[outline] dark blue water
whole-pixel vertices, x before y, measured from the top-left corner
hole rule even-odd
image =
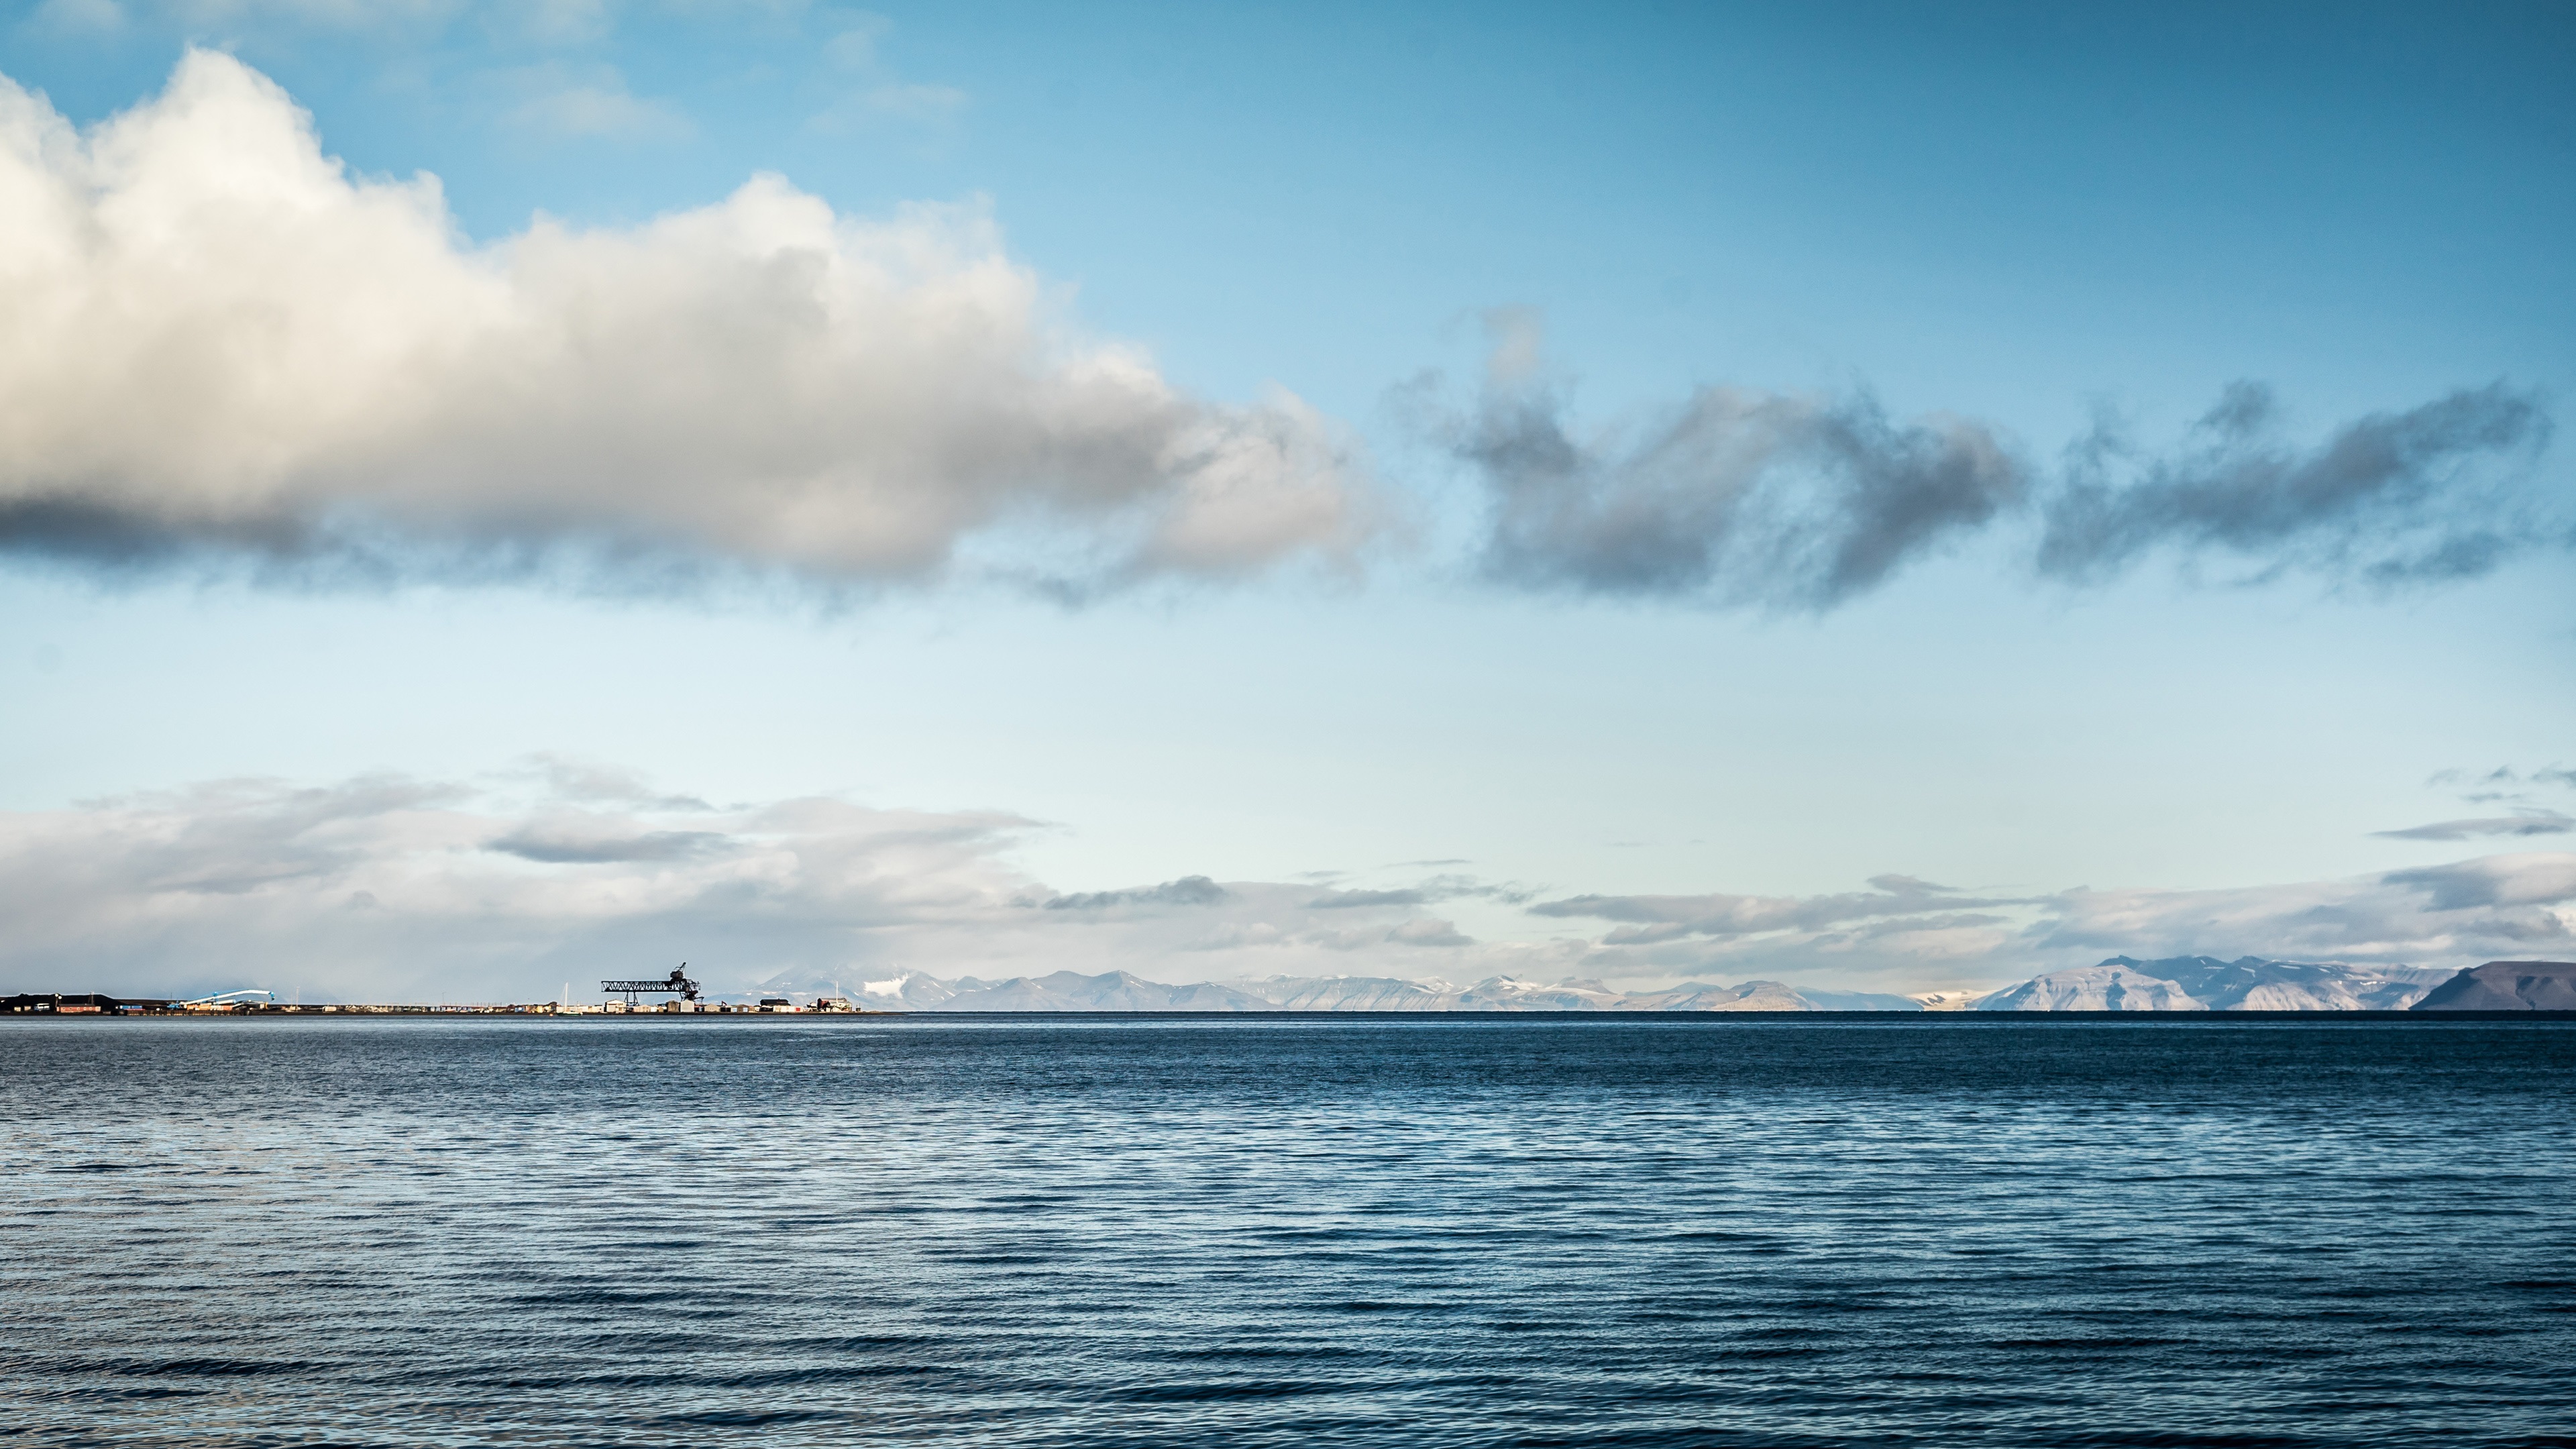
[[[2163,1445],[2576,1445],[2576,1023],[1508,1018],[949,1021],[108,1021],[0,1024],[0,1431],[28,1444]]]

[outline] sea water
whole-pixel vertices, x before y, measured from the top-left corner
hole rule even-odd
[[[2576,1023],[2389,1020],[1636,1017],[113,1020],[0,1024],[0,1432],[26,1444],[233,1445],[2567,1445],[2576,1429]]]

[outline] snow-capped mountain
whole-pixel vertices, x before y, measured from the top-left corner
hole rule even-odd
[[[1233,985],[1272,1003],[1271,1009],[1301,1011],[1441,1011],[1454,1009],[1459,990],[1445,981],[1417,982],[1385,977],[1301,977],[1276,976],[1257,981],[1239,981]]]
[[[2233,961],[2198,955],[2145,961],[2117,955],[2089,967],[2052,972],[1976,1000],[1974,1009],[2033,1011],[2325,1011],[2405,1009],[2453,974],[2445,970],[2330,963],[2303,963],[2244,956]]]
[[[2046,973],[2023,984],[1979,999],[1974,1009],[1986,1011],[2202,1011],[2210,1008],[2187,993],[2178,983],[2155,976],[2129,963],[2125,966],[2106,963],[2092,967]]]
[[[987,984],[971,978],[954,983],[957,992],[931,1009],[948,1012],[1257,1011],[1277,1009],[1268,1001],[1210,983],[1175,986],[1148,981],[1122,970],[1088,976],[1061,970],[1043,977],[1023,977]]]

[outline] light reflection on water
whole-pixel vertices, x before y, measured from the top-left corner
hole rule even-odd
[[[0,1414],[31,1444],[1204,1444],[2541,1444],[2576,1432],[2576,1142],[2567,1114],[2576,1023],[1537,1018],[913,1019],[867,1021],[115,1021],[0,1024],[0,1102],[12,1143],[0,1176]]]

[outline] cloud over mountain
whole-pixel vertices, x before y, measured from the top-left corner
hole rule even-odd
[[[1182,876],[1158,884],[1071,893],[1051,890],[1011,862],[1012,849],[1040,824],[1005,812],[883,809],[827,796],[716,806],[607,768],[542,757],[531,766],[464,781],[367,776],[316,786],[238,779],[48,811],[0,812],[0,989],[100,989],[138,994],[255,985],[357,999],[525,999],[684,956],[719,991],[793,971],[813,980],[893,978],[908,970],[985,979],[1126,970],[1164,981],[1250,981],[1282,976],[1651,983],[1755,977],[1815,988],[1898,990],[2013,980],[2097,960],[2103,953],[2257,955],[2425,966],[2560,953],[2576,945],[2576,853],[2491,856],[2369,877],[2216,890],[2075,890],[1976,895],[1899,874],[1873,878],[1869,890],[1811,895],[1567,895],[1531,902],[1525,889],[1439,875],[1407,887],[1320,893],[1310,884]]]
[[[2264,956],[2422,966],[2576,949],[2576,854],[2535,853],[2488,857],[2378,875],[2218,889],[2072,889],[2022,895],[1973,896],[1903,876],[1878,876],[1871,891],[1800,896],[1573,896],[1538,903],[1534,915],[1613,922],[1584,950],[1584,969],[1613,978],[1704,973],[1755,974],[1792,980],[1942,984],[1944,980],[1987,981],[2091,963],[2102,954]]]
[[[2271,955],[2391,963],[2467,963],[2502,956],[2565,951],[2576,944],[2576,853],[2533,853],[2484,857],[2425,868],[2333,880],[2205,890],[2078,890],[2052,897],[2050,917],[2032,929],[2037,949],[2105,947],[2141,955],[2192,955],[2191,942],[2210,955]]]
[[[100,567],[244,556],[286,576],[516,574],[566,566],[609,580],[714,567],[779,572],[844,586],[924,579],[967,565],[1089,589],[1146,577],[1236,575],[1300,556],[1341,557],[1368,533],[1370,510],[1345,437],[1293,396],[1228,407],[1187,396],[1133,349],[1078,337],[1042,281],[1006,254],[991,219],[975,207],[908,207],[886,221],[857,221],[767,175],[720,203],[630,228],[575,229],[546,219],[491,247],[461,239],[435,180],[353,177],[281,89],[228,55],[194,50],[155,100],[79,134],[37,95],[0,85],[0,550]]]
[[[1871,880],[1872,892],[1793,897],[1710,894],[1694,896],[1578,896],[1532,905],[1532,914],[1559,917],[1588,917],[1624,923],[1603,939],[1609,945],[1652,944],[1692,937],[1734,939],[1783,932],[1816,932],[1868,921],[1876,932],[1921,923],[1935,914],[1943,925],[1960,925],[1960,912],[2032,903],[2025,899],[1987,899],[1968,897],[1956,890],[1900,875],[1882,875]]]

